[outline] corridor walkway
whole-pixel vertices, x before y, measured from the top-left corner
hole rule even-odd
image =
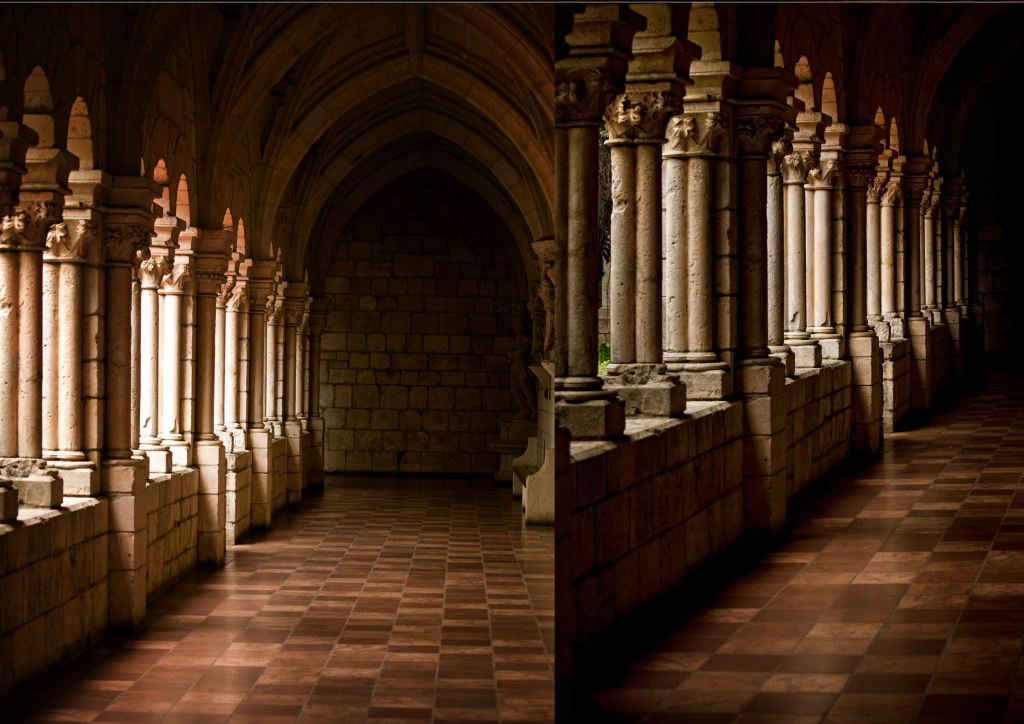
[[[18,698],[24,705],[11,719],[8,707],[1,721],[74,721],[179,724],[282,724],[294,722],[495,721],[542,722],[553,719],[553,528],[525,526],[519,503],[488,481],[328,477],[325,493],[305,501],[268,534],[228,549],[228,564],[217,571],[196,572],[150,604],[146,628],[134,637],[110,637],[39,688]]]
[[[731,581],[645,645],[583,697],[593,708],[580,721],[724,724],[728,722],[810,724],[819,722],[934,723],[1024,722],[1024,670],[1020,667],[1024,634],[1024,493],[1018,492],[1024,466],[1024,379],[1018,374],[998,373],[949,413],[934,417],[917,430],[887,436],[884,456],[851,479],[833,480],[798,508],[792,533],[774,551],[736,572]]]

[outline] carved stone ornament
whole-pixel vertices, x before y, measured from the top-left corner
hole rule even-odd
[[[250,309],[254,312],[261,311],[265,313],[268,299],[271,295],[271,289],[264,286],[258,286],[250,285],[248,289],[248,297]]]
[[[845,169],[846,175],[850,188],[866,188],[871,184],[872,180],[877,174],[877,164],[868,161],[860,160],[855,160],[846,162]]]
[[[866,193],[867,199],[870,202],[878,202],[885,187],[886,182],[884,177],[879,176],[875,176],[871,181]]]
[[[164,276],[162,280],[162,288],[164,292],[177,294],[182,293],[186,282],[193,278],[193,270],[191,264],[187,263],[173,265]]]
[[[139,224],[113,225],[104,224],[103,239],[106,261],[110,263],[123,263],[138,264],[150,258],[149,240],[153,237],[153,230]]]
[[[603,117],[610,142],[632,140],[641,141],[664,138],[667,119],[679,110],[679,100],[676,94],[658,91],[649,92],[628,91],[615,99],[607,108]]]
[[[594,69],[579,69],[556,74],[555,93],[555,111],[557,123],[597,122],[601,119],[602,113],[615,96],[615,90],[607,73]]]
[[[776,175],[781,173],[785,157],[793,153],[792,142],[788,139],[782,138],[773,142],[769,153],[768,162],[768,171],[769,175]]]
[[[217,294],[217,303],[226,305],[231,295],[232,291],[235,287],[235,281],[234,277],[227,277],[226,281],[218,287],[216,294]],[[222,279],[224,278],[222,274]]]
[[[807,178],[807,183],[816,189],[830,189],[839,170],[839,163],[834,160],[828,160],[822,162],[815,168],[808,171]]]
[[[17,210],[25,213],[25,227],[22,233],[26,240],[28,245],[43,247],[50,229],[54,224],[62,222],[61,208],[55,202],[47,201],[28,200],[22,202]]]
[[[807,151],[796,151],[787,155],[783,159],[781,169],[784,183],[789,184],[798,184],[803,185],[806,181],[809,170],[814,167],[817,161],[811,153]]]
[[[139,275],[143,288],[154,289],[159,288],[161,281],[170,268],[167,258],[163,256],[149,258],[142,261],[139,266]]]
[[[298,335],[303,336],[307,335],[309,331],[308,315],[304,313],[301,319],[299,322],[296,330]]]
[[[723,115],[715,112],[701,112],[699,113],[688,113],[672,117],[669,121],[667,131],[668,145],[670,150],[693,155],[713,154],[718,141],[725,133],[727,129],[727,121]]]
[[[297,326],[301,321],[305,311],[301,303],[283,303],[282,306],[284,319],[286,326]]]
[[[268,324],[278,324],[281,320],[283,309],[283,304],[274,302],[269,299],[265,307],[266,320]]]
[[[230,296],[226,302],[226,310],[232,312],[238,312],[248,295],[245,284],[236,281],[231,291]]]
[[[928,186],[929,180],[925,177],[904,177],[903,193],[908,205],[914,206],[923,204],[925,193],[931,194]]]
[[[81,219],[69,229],[67,223],[61,222],[53,225],[46,239],[47,250],[44,254],[44,258],[74,261],[80,261],[84,259],[90,245],[97,235],[97,227],[91,220]]]
[[[223,271],[215,268],[200,268],[196,270],[195,277],[197,292],[204,295],[216,295],[224,284],[225,278]]]
[[[932,214],[935,204],[934,194],[932,188],[928,185],[924,190],[921,196],[921,201],[920,203],[922,215],[927,216]],[[930,217],[934,218],[934,214]]]
[[[0,243],[11,246],[24,244],[28,240],[24,235],[27,222],[27,214],[23,211],[16,211],[12,214],[4,217],[2,223],[2,229],[0,229]]]
[[[786,131],[786,125],[783,119],[772,116],[761,115],[737,119],[735,131],[737,144],[740,153],[750,155],[767,155],[775,141],[785,137]]]
[[[881,197],[881,205],[886,206],[892,206],[896,204],[902,195],[902,184],[900,178],[893,178],[885,185],[885,190]]]

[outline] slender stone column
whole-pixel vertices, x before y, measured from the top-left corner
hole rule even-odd
[[[131,322],[131,349],[130,368],[131,388],[130,407],[131,429],[131,448],[134,452],[134,457],[141,459],[146,457],[140,447],[141,443],[141,334],[142,321],[141,310],[142,305],[141,276],[140,264],[135,264],[132,271]],[[147,251],[146,261],[150,258]]]
[[[901,179],[893,177],[886,185],[880,200],[880,303],[882,319],[889,323],[892,337],[903,337],[903,324],[898,314],[897,301],[897,220],[903,207],[895,205],[901,198]]]
[[[266,529],[270,524],[274,498],[273,483],[274,473],[271,447],[274,435],[272,424],[265,422],[272,401],[265,399],[268,377],[267,310],[271,303],[270,296],[275,282],[263,276],[250,279],[248,287],[249,360],[248,373],[249,404],[248,411],[248,437],[253,456],[252,489],[252,527]],[[249,274],[272,274],[270,262],[261,262],[259,268],[254,265]]]
[[[948,191],[944,189],[942,200],[942,217],[944,260],[943,270],[944,274],[943,294],[944,310],[952,310],[957,308],[957,286],[956,275],[959,265],[956,260],[956,250],[958,246],[956,223],[959,210],[959,179],[953,179],[946,183],[952,188]]]
[[[572,32],[565,39],[573,48],[572,56],[556,61],[555,94],[556,137],[555,142],[555,257],[556,357],[555,402],[558,421],[575,438],[603,439],[621,434],[625,426],[625,406],[614,390],[605,390],[598,375],[597,342],[600,256],[598,246],[598,142],[602,115],[617,93],[616,87],[626,72],[634,35],[647,24],[642,16],[624,6],[587,6],[575,16]]]
[[[785,194],[782,169],[785,157],[793,152],[791,142],[785,138],[774,142],[768,160],[768,191],[767,214],[768,242],[768,337],[770,354],[780,359],[786,365],[787,377],[795,374],[795,355],[785,339],[786,325],[786,211]]]
[[[163,358],[160,363],[161,383],[161,443],[169,448],[187,447],[184,437],[181,416],[181,310],[185,284],[192,278],[192,264],[175,263],[162,278],[160,293],[163,297],[163,317],[160,330],[163,336],[162,352]]]
[[[816,161],[808,151],[797,151],[784,158],[782,168],[784,187],[787,195],[786,210],[786,277],[787,311],[785,337],[786,343],[792,348],[795,358],[795,366],[799,368],[821,367],[821,348],[807,330],[808,311],[806,307],[807,301],[808,260],[806,255],[807,247],[806,239],[805,182],[808,172]]]
[[[287,491],[287,500],[290,505],[298,504],[301,500],[303,487],[302,470],[303,465],[301,444],[302,427],[297,415],[298,401],[295,393],[300,367],[296,366],[297,330],[304,311],[302,300],[288,299],[284,302],[283,317],[284,338],[283,349],[284,354],[283,365],[284,378],[283,391],[283,433],[288,438]]]
[[[243,427],[239,414],[239,395],[240,391],[239,374],[239,359],[240,317],[247,312],[244,307],[248,296],[247,281],[235,278],[225,305],[224,342],[224,424],[228,431],[237,430]]]
[[[310,305],[309,319],[309,379],[308,400],[311,458],[309,468],[309,485],[315,487],[324,487],[324,464],[323,459],[324,433],[324,422],[320,406],[320,368],[321,336],[327,318],[328,300],[323,298],[313,298]]]
[[[309,358],[309,342],[308,311],[304,311],[303,317],[297,328],[296,355],[296,368],[297,368],[295,393],[297,402],[297,415],[304,420],[309,419],[308,401],[310,397],[306,393],[308,382]]]
[[[866,260],[867,282],[867,322],[873,326],[882,320],[882,251],[881,247],[882,225],[880,202],[886,180],[884,176],[876,176],[866,193],[867,198],[866,221],[867,221],[866,236],[867,251]]]
[[[611,361],[607,368],[606,387],[614,388],[624,402],[627,414],[678,415],[685,410],[685,388],[675,376],[667,375],[662,359],[662,183],[661,154],[667,117],[674,111],[674,96],[665,93],[626,91],[609,106],[604,117],[612,153],[612,193],[611,264],[612,268]]]
[[[282,433],[283,416],[278,397],[278,380],[279,376],[278,361],[278,351],[282,334],[282,323],[283,301],[277,294],[268,299],[266,309],[265,368],[265,411],[264,420],[268,429],[272,429],[275,437],[280,437]]]
[[[814,190],[814,224],[813,297],[814,305],[808,330],[821,347],[823,358],[840,359],[846,355],[842,336],[835,333],[832,317],[832,244],[831,240],[833,179],[840,170],[838,162],[830,160],[821,162],[817,168],[811,169],[808,173],[809,186]]]
[[[860,152],[850,152],[857,157],[847,163],[847,189],[849,208],[849,285],[850,324],[848,337],[874,335],[874,331],[868,325],[868,257],[873,236],[874,247],[878,248],[877,223],[877,193],[874,204],[874,231],[872,231],[868,215],[868,187],[875,179],[877,161],[873,158],[865,160]]]
[[[141,355],[140,378],[140,447],[150,459],[150,470],[170,473],[170,460],[166,446],[161,445],[158,414],[160,386],[159,381],[160,364],[159,353],[159,304],[158,291],[162,278],[171,269],[166,256],[150,257],[140,264],[139,274],[141,279],[140,322],[139,332]]]
[[[936,273],[935,220],[938,207],[938,201],[933,190],[929,189],[926,193],[926,197],[922,204],[923,215],[924,281],[924,309],[928,310],[930,319],[935,323],[934,311],[939,308],[936,295]]]
[[[922,262],[923,241],[922,224],[923,216],[921,210],[925,195],[929,193],[927,172],[932,159],[924,157],[910,157],[905,166],[904,185],[906,218],[905,234],[906,264],[909,281],[909,290],[906,315],[906,332],[911,342],[911,408],[915,410],[926,410],[930,408],[931,395],[930,352],[930,315],[927,319],[921,310],[922,290]]]
[[[674,116],[668,123],[668,143],[664,155],[666,225],[664,247],[666,262],[664,310],[668,335],[664,357],[669,371],[678,375],[691,399],[723,399],[732,393],[732,377],[716,349],[713,202],[715,178],[715,149],[719,139],[727,133],[726,121],[719,112],[701,111]]]
[[[967,199],[970,194],[965,191],[961,196],[957,214],[954,223],[954,254],[955,270],[954,277],[955,291],[954,295],[956,303],[960,306],[965,317],[967,300],[965,293],[967,286],[964,279],[966,268],[965,262],[966,250],[963,241],[963,223],[967,207]]]
[[[224,388],[225,372],[226,305],[234,285],[234,278],[230,277],[219,287],[215,299],[215,340],[213,394],[214,398],[213,411],[214,432],[222,432],[225,428],[225,416],[224,412],[225,400]]]
[[[806,270],[805,287],[805,307],[807,316],[806,323],[808,329],[813,325],[815,296],[814,292],[815,272],[815,243],[814,239],[815,225],[815,200],[814,187],[809,183],[805,183],[804,189],[805,250],[804,254]]]

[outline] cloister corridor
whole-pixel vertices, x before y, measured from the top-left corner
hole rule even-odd
[[[553,529],[524,525],[522,507],[489,480],[328,476],[324,494],[306,498],[270,531],[229,547],[224,568],[192,572],[149,605],[144,626],[136,636],[112,635],[22,697],[3,716],[4,723],[73,721],[204,724],[231,723],[442,721],[551,721],[554,705],[552,662],[554,590]]]
[[[883,454],[872,465],[819,486],[791,512],[791,522],[771,551],[755,559],[738,556],[705,586],[693,586],[661,604],[671,617],[646,614],[647,629],[637,622],[620,633],[620,661],[577,671],[575,699],[578,721],[724,724],[731,722],[839,723],[849,721],[887,723],[1019,722],[1024,720],[1024,670],[1020,664],[1024,632],[1024,502],[1019,485],[1024,464],[1024,382],[1018,372],[990,373],[983,388],[967,395],[952,410],[937,414],[913,430],[886,435]]]

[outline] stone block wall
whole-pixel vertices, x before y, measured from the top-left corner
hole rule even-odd
[[[930,356],[929,360],[932,380],[932,395],[933,401],[937,394],[944,392],[947,386],[948,364],[948,326],[944,324],[933,325],[930,336]]]
[[[799,370],[795,377],[785,380],[789,394],[789,409],[786,428],[789,436],[787,474],[787,499],[791,499],[811,483],[819,479],[837,466],[849,456],[851,448],[852,410],[852,363],[844,360],[825,360],[821,368]]]
[[[284,437],[274,437],[270,449],[270,455],[272,462],[270,477],[270,487],[272,494],[270,509],[271,515],[275,514],[287,504],[288,462],[288,439]]]
[[[742,402],[690,402],[685,419],[628,419],[625,439],[619,442],[572,442],[570,468],[560,476],[559,484],[571,491],[572,601],[578,615],[573,626],[576,642],[584,642],[610,627],[614,620],[680,582],[684,574],[705,562],[738,538],[743,530],[743,433]]]
[[[328,471],[429,472],[493,474],[499,467],[498,457],[487,444],[500,438],[499,422],[512,418],[507,353],[512,344],[511,309],[522,293],[498,229],[471,206],[451,195],[421,190],[395,197],[371,208],[343,237],[334,259],[325,290],[333,302],[322,339],[320,397],[325,423],[324,467]]]
[[[1014,281],[1019,279],[1024,267],[1024,246],[1015,240],[1004,240],[1004,226],[983,226],[979,230],[978,255],[978,296],[984,307],[985,350],[992,352],[1019,352],[1024,344],[1020,320],[1024,318],[1024,296],[1014,290]]]
[[[107,631],[108,609],[108,545],[109,505],[107,499],[87,498],[66,498],[62,508],[53,510],[23,509],[16,524],[0,524],[0,693],[29,681],[99,640]]]
[[[233,545],[251,528],[252,508],[251,471],[252,461],[252,453],[246,449],[236,453],[226,453],[227,468],[226,477],[226,545]]]
[[[144,502],[148,513],[147,574],[147,599],[151,600],[186,573],[196,567],[199,502],[199,471],[192,468],[177,468],[169,474],[150,477],[144,496]]]
[[[910,340],[900,338],[888,343],[881,343],[882,359],[883,428],[886,433],[893,432],[910,411]]]

